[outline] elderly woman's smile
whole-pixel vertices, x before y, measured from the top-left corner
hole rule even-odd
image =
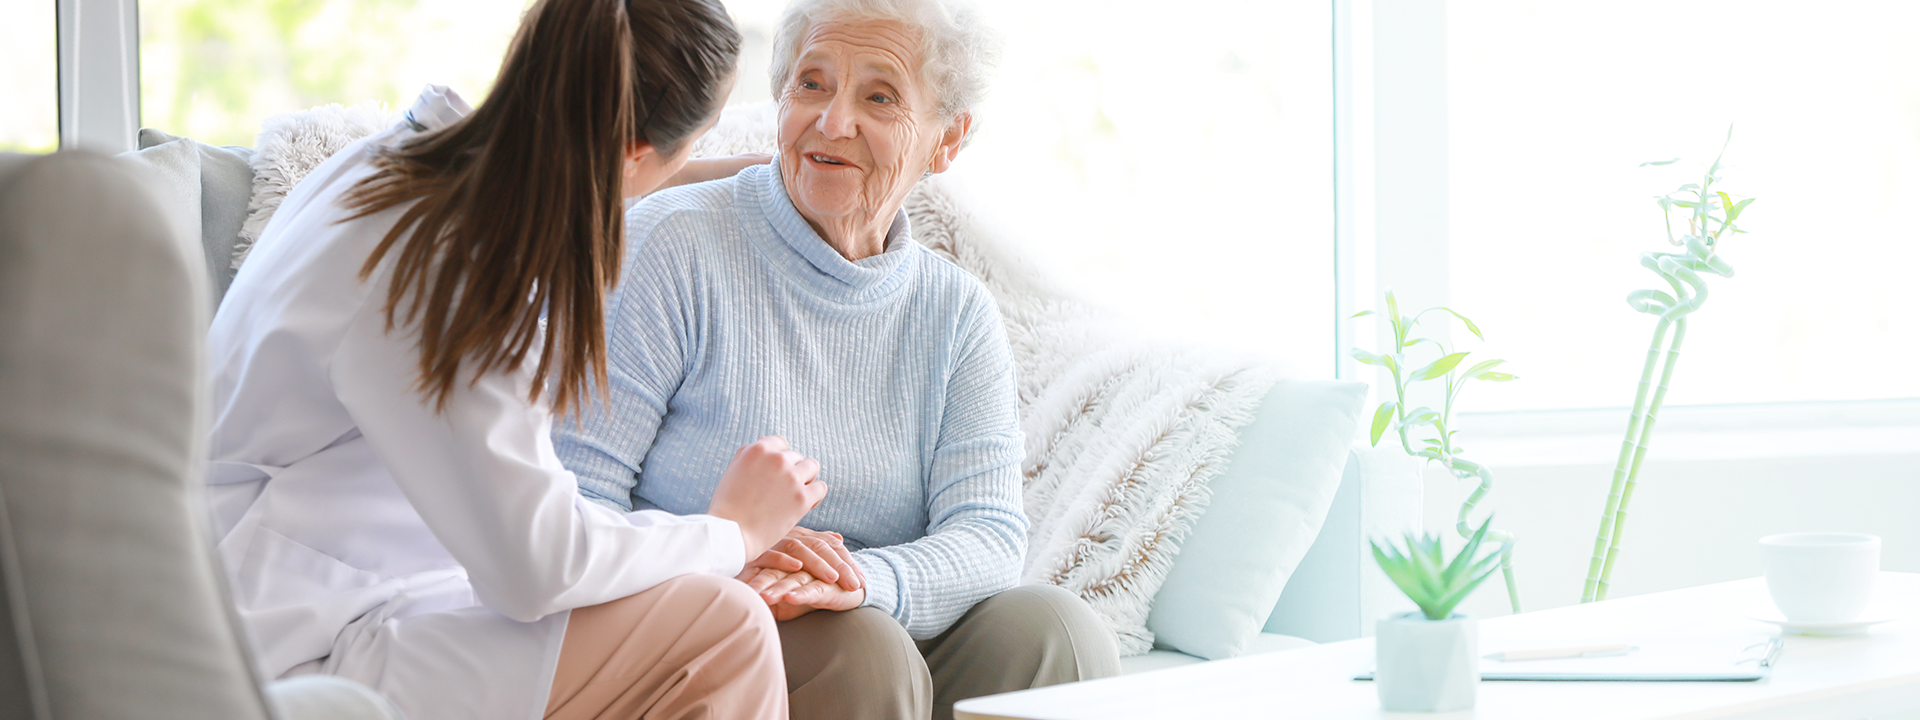
[[[944,171],[958,150],[970,119],[965,113],[944,117],[934,91],[922,76],[923,60],[918,33],[895,21],[857,18],[816,22],[801,39],[791,72],[779,89],[781,173],[796,208],[820,236],[846,258],[856,260],[883,252],[891,221],[915,182],[927,173]]]

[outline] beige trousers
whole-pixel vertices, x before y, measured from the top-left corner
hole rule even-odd
[[[1110,630],[1085,602],[1068,591],[1048,584],[1016,587],[977,604],[940,637],[915,643],[895,619],[870,607],[844,612],[814,612],[779,625],[793,720],[951,720],[955,701],[979,696],[1116,675],[1119,669],[1117,645]]]
[[[786,720],[788,707],[778,636],[770,612],[754,591],[735,579],[701,575],[676,577],[647,591],[609,603],[575,610],[570,615],[546,712],[548,720],[632,720],[645,719]]]

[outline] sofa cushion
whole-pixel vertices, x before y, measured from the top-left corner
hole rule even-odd
[[[1227,469],[1211,482],[1212,499],[1186,540],[1154,602],[1147,626],[1160,646],[1211,660],[1240,656],[1266,623],[1290,576],[1317,537],[1339,485],[1367,390],[1364,383],[1340,381],[1281,381],[1270,390],[1251,423],[1244,427]]]
[[[232,281],[235,272],[232,259],[241,228],[247,216],[254,174],[249,164],[255,151],[249,148],[236,146],[213,146],[152,129],[142,129],[139,138],[140,150],[121,156],[153,166],[167,180],[164,189],[172,195],[167,199],[185,202],[193,208],[195,221],[188,235],[199,239],[206,260],[210,289],[216,305]]]

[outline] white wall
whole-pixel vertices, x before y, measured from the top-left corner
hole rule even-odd
[[[1883,537],[1883,570],[1920,573],[1920,453],[1910,452],[1704,460],[1660,460],[1658,433],[1642,472],[1622,539],[1623,553],[1615,563],[1612,598],[1758,576],[1757,538],[1773,533],[1814,530],[1840,530],[1873,533]],[[1496,485],[1487,504],[1498,512],[1496,526],[1516,533],[1516,575],[1524,610],[1533,611],[1578,603],[1612,472],[1611,462],[1579,464],[1494,466]],[[1427,528],[1451,533],[1454,514],[1467,489],[1431,466],[1426,473]],[[1489,582],[1463,605],[1464,610],[1482,618],[1508,614],[1507,600],[1497,578]]]

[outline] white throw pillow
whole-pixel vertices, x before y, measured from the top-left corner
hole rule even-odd
[[[1349,447],[1359,420],[1367,388],[1364,383],[1340,381],[1281,381],[1268,393],[1252,422],[1240,430],[1240,443],[1226,470],[1210,482],[1212,499],[1205,513],[1198,518],[1154,600],[1147,624],[1157,645],[1211,660],[1239,656],[1263,628],[1289,578],[1318,535],[1340,482]]]

